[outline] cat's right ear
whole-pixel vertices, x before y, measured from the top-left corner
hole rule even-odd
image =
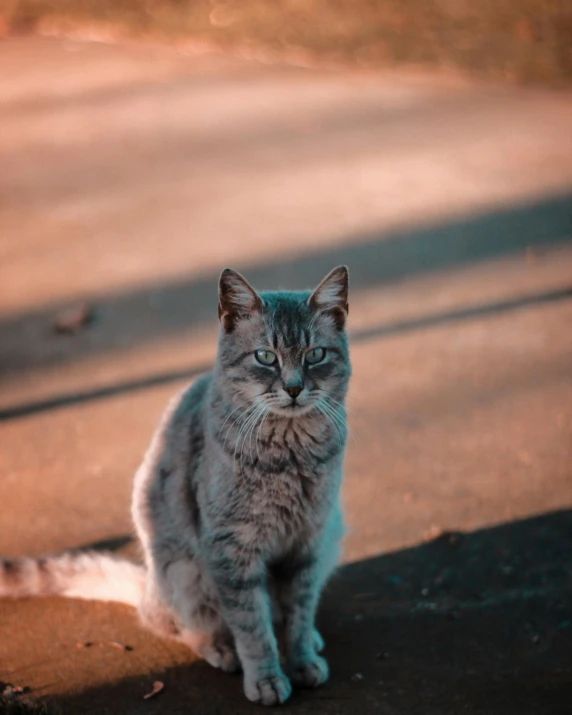
[[[222,272],[219,282],[219,299],[218,314],[223,328],[227,333],[233,330],[237,321],[251,316],[254,312],[261,311],[264,305],[262,299],[242,275],[232,269],[228,268]]]

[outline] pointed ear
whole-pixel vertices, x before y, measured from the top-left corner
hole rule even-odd
[[[225,332],[231,332],[237,321],[251,316],[254,312],[262,310],[264,304],[261,298],[244,277],[234,270],[227,268],[222,272],[219,282],[219,298],[218,315]]]
[[[347,319],[348,311],[348,302],[349,276],[347,267],[343,266],[339,266],[331,271],[318,286],[308,300],[308,305],[315,310],[331,317],[336,325],[340,330],[344,328]]]

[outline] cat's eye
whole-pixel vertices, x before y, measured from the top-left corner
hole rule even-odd
[[[326,352],[323,348],[317,347],[310,350],[306,353],[305,359],[307,363],[311,365],[316,364],[320,362],[324,359]]]
[[[260,349],[255,352],[255,357],[257,361],[263,365],[267,366],[271,366],[275,364],[277,360],[277,356],[274,352],[264,349]]]

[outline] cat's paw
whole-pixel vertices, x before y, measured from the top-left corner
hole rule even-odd
[[[200,655],[211,665],[228,673],[235,673],[241,671],[241,665],[233,647],[224,643],[218,644],[211,644],[202,648]]]
[[[316,654],[315,656],[303,662],[295,664],[290,668],[289,673],[293,684],[298,687],[303,687],[314,688],[319,686],[326,682],[329,676],[329,668],[326,660]]]
[[[313,647],[317,654],[323,651],[325,647],[325,643],[321,635],[318,630],[314,628],[313,631]]]
[[[270,706],[284,703],[290,696],[292,691],[292,687],[288,678],[283,673],[267,677],[257,680],[249,681],[245,679],[244,688],[245,695],[250,701]]]

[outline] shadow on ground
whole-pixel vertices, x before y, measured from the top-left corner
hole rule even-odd
[[[321,691],[297,692],[282,712],[307,713],[409,715],[569,715],[572,696],[572,511],[568,509],[467,534],[447,533],[419,546],[344,566],[329,585],[322,604],[320,619],[332,672],[331,680]],[[262,712],[242,698],[240,677],[223,675],[202,662],[84,692],[58,701],[64,715],[191,713],[195,715]],[[165,683],[164,693],[145,703],[140,696],[155,677]]]
[[[350,266],[353,289],[364,289],[393,283],[424,274],[457,268],[521,252],[530,247],[548,247],[572,240],[572,194],[564,193],[526,204],[513,206],[418,229],[397,231],[383,235],[377,233],[348,237],[346,242],[288,257],[280,255],[258,265],[233,267],[244,271],[251,282],[259,289],[282,287],[294,289],[312,286],[335,265],[346,264]],[[0,372],[4,380],[29,369],[68,364],[86,357],[141,345],[174,335],[179,336],[216,320],[216,289],[219,271],[212,274],[148,285],[128,291],[111,293],[95,297],[77,296],[78,301],[91,299],[96,315],[95,326],[71,338],[55,335],[52,329],[54,318],[66,304],[55,303],[0,319]]]
[[[383,324],[352,332],[350,336],[352,344],[374,338],[387,337],[398,334],[479,318],[484,318],[533,306],[549,305],[558,302],[572,299],[572,286],[550,291],[544,291],[509,300],[478,304],[457,310],[436,313],[413,319]],[[42,400],[37,400],[11,405],[0,409],[0,422],[11,420],[78,404],[87,403],[158,386],[192,379],[198,375],[211,369],[212,365],[205,364],[191,368],[158,372],[141,378],[120,381],[101,387],[64,393]]]
[[[375,235],[349,238],[346,244],[333,246],[291,257],[278,256],[265,263],[243,268],[254,285],[263,289],[279,286],[302,288],[312,285],[333,266],[345,263],[351,267],[352,290],[390,284],[418,275],[460,267],[521,252],[530,247],[543,248],[569,242],[572,238],[572,194],[563,194],[522,206],[516,206],[421,229],[381,236]],[[86,357],[188,333],[199,326],[215,322],[217,274],[147,286],[130,291],[99,296],[92,301],[96,314],[95,325],[73,337],[56,335],[52,329],[54,318],[64,306],[57,303],[0,320],[0,374],[5,379],[28,369],[71,363]],[[353,341],[386,336],[570,299],[572,287],[568,285],[553,290],[497,302],[485,303],[405,321],[375,326],[352,334]],[[1,421],[189,379],[209,369],[209,364],[157,373],[100,387],[60,394],[41,400],[3,406],[0,412]]]

